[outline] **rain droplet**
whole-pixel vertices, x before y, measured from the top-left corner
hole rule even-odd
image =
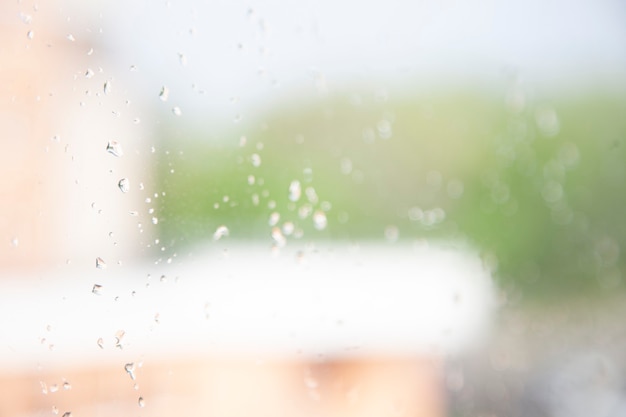
[[[543,106],[536,109],[535,115],[536,123],[540,131],[544,136],[548,137],[552,137],[558,134],[560,127],[559,120],[557,114],[554,109],[548,106]]]
[[[28,24],[32,23],[32,15],[24,14],[26,13],[20,13],[20,17],[23,23]]]
[[[271,232],[271,236],[274,242],[274,243],[277,247],[281,247],[285,246],[286,242],[286,239],[279,227],[274,227]]]
[[[290,183],[289,190],[289,199],[294,202],[299,200],[301,196],[301,186],[299,181],[295,180]]]
[[[52,408],[52,413],[56,415],[58,415],[59,411],[58,407],[57,407],[53,405]]]
[[[182,66],[186,66],[187,64],[187,59],[186,55],[182,53],[178,53],[179,61],[180,65]]]
[[[120,330],[116,332],[115,337],[116,341],[116,345],[115,346],[120,349],[123,349],[123,345],[122,342],[125,335],[125,331],[124,330]]]
[[[138,404],[140,408],[141,406],[141,408],[145,407],[145,402],[143,398],[144,397],[139,397],[138,400]]]
[[[318,386],[318,382],[316,379],[309,375],[307,375],[304,379],[305,386],[310,389],[316,389]]]
[[[120,143],[114,140],[108,142],[106,149],[109,153],[117,157],[119,157],[123,155],[122,147],[121,147]]]
[[[387,139],[391,138],[392,134],[392,129],[391,124],[388,120],[384,119],[381,119],[377,124],[377,128],[379,135],[381,139]]]
[[[254,167],[259,167],[261,164],[261,157],[257,154],[255,153],[251,155],[250,160],[251,162]]]
[[[270,214],[270,217],[268,223],[269,226],[274,226],[279,222],[280,218],[280,213],[276,212],[274,212]]]
[[[66,380],[63,384],[63,389],[67,391],[67,390],[71,390],[72,388],[71,384],[67,381]]]
[[[397,227],[398,226],[391,225],[386,227],[384,232],[385,238],[388,242],[396,242],[399,236],[399,231]]]
[[[102,258],[98,257],[96,259],[96,268],[100,269],[104,269],[106,268],[106,264]]]
[[[160,89],[159,97],[161,101],[165,102],[168,100],[169,96],[169,90],[167,86],[162,86],[161,91]]]
[[[177,106],[172,108],[172,113],[177,116],[180,116],[182,113],[181,109]]]
[[[158,218],[156,217],[152,217],[152,222],[154,225],[158,224]]]
[[[94,71],[90,68],[88,68],[85,73],[85,78],[91,78],[95,75]]]
[[[72,413],[70,412],[65,412],[62,417],[72,417]]]
[[[92,289],[92,293],[98,295],[102,295],[102,285],[96,284],[94,284]]]
[[[221,224],[216,230],[213,235],[213,240],[217,241],[218,240],[225,236],[228,236],[229,234],[229,230],[226,226],[222,225]]]
[[[73,42],[75,41],[75,37],[71,34],[69,34],[65,37],[70,41]]]
[[[42,381],[40,381],[40,385],[42,393],[42,394],[47,395],[48,393],[48,389],[46,383]]]
[[[98,338],[97,343],[97,344],[102,350],[104,347],[104,342],[102,338]]]
[[[11,246],[15,248],[19,246],[19,239],[16,237],[15,237],[11,239]]]
[[[33,30],[29,30],[27,33],[27,38],[32,40],[34,37],[34,32]]]
[[[319,200],[316,192],[314,188],[312,187],[307,187],[305,191],[305,193],[310,203],[315,204],[317,204],[318,200]]]
[[[124,193],[126,193],[128,192],[130,188],[130,184],[128,179],[126,178],[121,178],[123,179],[119,180],[118,185],[119,189]]]
[[[283,225],[282,230],[284,234],[284,235],[288,236],[292,234],[293,234],[294,230],[295,230],[295,226],[293,222],[285,222]]]
[[[51,385],[49,389],[50,393],[53,393],[57,392],[59,388],[57,384],[52,384],[54,385]]]
[[[104,84],[103,88],[104,94],[108,95],[109,94],[111,93],[112,89],[112,85],[110,80],[107,80]]]
[[[304,205],[298,209],[298,215],[301,219],[305,219],[306,218],[311,214],[312,210],[312,209],[311,205],[307,204]]]
[[[124,367],[125,370],[129,375],[132,380],[135,380],[136,377],[134,372],[135,370],[135,364],[133,363],[126,363]]]
[[[543,197],[545,201],[549,203],[553,203],[559,201],[563,196],[563,189],[560,183],[553,181],[548,181],[544,186],[541,192]]]
[[[313,215],[313,219],[314,227],[318,230],[323,230],[326,228],[327,224],[327,219],[325,214],[323,211],[317,210]]]
[[[457,199],[461,197],[464,191],[464,187],[463,183],[459,180],[450,180],[447,185],[447,192],[449,197],[453,199]]]
[[[349,175],[352,171],[353,167],[352,161],[349,158],[345,157],[341,159],[340,164],[340,169],[341,173],[345,175]]]

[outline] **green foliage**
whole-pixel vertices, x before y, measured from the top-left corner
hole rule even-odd
[[[514,107],[507,106],[503,97],[470,90],[447,93],[416,95],[410,99],[383,102],[374,96],[339,97],[276,110],[238,132],[226,134],[222,141],[205,142],[206,131],[167,133],[163,142],[170,152],[160,160],[159,176],[167,197],[162,201],[160,226],[165,239],[187,242],[210,238],[218,225],[228,226],[231,238],[270,240],[271,226],[267,223],[272,212],[281,214],[277,227],[291,221],[302,234],[301,240],[324,239],[383,240],[389,225],[397,229],[400,240],[424,237],[449,237],[466,239],[483,249],[498,265],[498,275],[504,284],[527,294],[549,295],[617,288],[620,274],[626,271],[620,248],[626,247],[626,142],[626,99],[601,94]],[[325,230],[316,230],[311,216],[316,210],[324,212],[329,222]],[[303,195],[295,202],[288,199],[291,181],[300,181]],[[318,199],[308,199],[306,189],[313,188]],[[254,153],[260,157],[260,166],[253,166]]]

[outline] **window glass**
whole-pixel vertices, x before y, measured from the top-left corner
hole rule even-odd
[[[620,1],[571,2],[405,1],[227,1],[97,2],[20,0],[0,5],[0,125],[2,132],[0,195],[0,391],[0,415],[200,414],[205,415],[417,415],[440,416],[523,415],[622,415],[624,406],[621,318],[623,312],[626,185],[626,10]]]

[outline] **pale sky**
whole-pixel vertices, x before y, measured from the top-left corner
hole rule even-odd
[[[296,90],[305,95],[315,93],[315,83],[323,79],[329,92],[337,92],[349,85],[362,85],[368,88],[400,88],[420,83],[445,82],[465,78],[502,82],[503,70],[512,68],[531,84],[547,87],[564,88],[592,82],[612,82],[626,79],[626,5],[618,0],[538,0],[412,1],[392,0],[364,2],[356,0],[278,1],[215,1],[174,0],[119,2],[117,6],[107,2],[88,11],[94,24],[102,28],[101,38],[118,58],[116,71],[121,72],[135,64],[142,75],[136,82],[138,90],[157,101],[161,86],[167,86],[170,94],[166,106],[178,106],[188,118],[230,119],[268,105]]]

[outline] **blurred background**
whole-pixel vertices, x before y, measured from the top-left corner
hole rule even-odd
[[[368,242],[388,246],[427,241],[460,241],[477,249],[497,284],[499,307],[494,334],[487,345],[450,360],[445,378],[450,415],[575,415],[624,415],[622,398],[625,333],[623,329],[626,219],[626,7],[622,1],[440,1],[246,2],[236,1],[84,2],[59,0],[48,4],[16,0],[2,5],[0,115],[3,134],[0,274],[91,264],[96,256],[115,270],[148,261],[163,265],[181,261],[203,243],[252,242],[276,248]],[[572,401],[591,386],[604,399],[583,406]]]

